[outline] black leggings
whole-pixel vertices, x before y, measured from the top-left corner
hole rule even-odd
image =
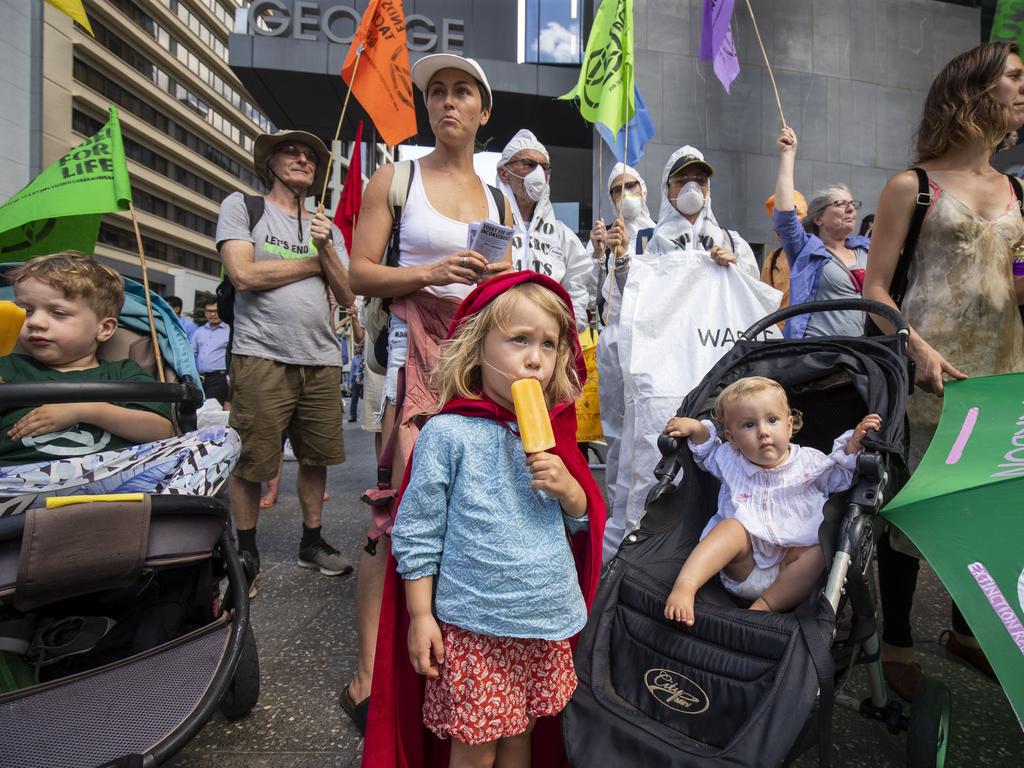
[[[896,550],[891,547],[888,531],[882,535],[877,548],[877,557],[883,625],[882,641],[890,645],[900,647],[913,647],[910,617],[920,564],[919,559]],[[952,628],[956,633],[974,636],[955,602],[952,606]]]

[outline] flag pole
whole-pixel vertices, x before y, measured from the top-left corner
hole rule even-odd
[[[320,197],[319,209],[322,213],[324,207],[323,202],[330,176],[331,166],[333,159],[333,144],[338,141],[349,101],[352,91],[352,83],[354,83],[358,69],[359,62],[365,47],[360,43],[354,63],[351,80],[344,100],[342,109],[331,146],[332,151],[328,153],[328,164]]]
[[[139,226],[133,203],[129,201],[129,210],[132,221],[139,253],[145,297],[145,301],[154,351],[157,377],[159,382],[164,383],[165,379],[162,356],[155,324],[149,282],[147,265]]]
[[[749,0],[745,0],[748,11],[751,18],[755,33],[769,76],[781,121],[783,127],[787,127],[787,123],[785,119],[777,86],[774,77],[771,65],[768,59],[751,5]]]

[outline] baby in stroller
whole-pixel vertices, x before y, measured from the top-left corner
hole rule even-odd
[[[722,584],[734,595],[752,601],[751,610],[782,612],[793,608],[807,596],[826,566],[817,538],[824,505],[830,495],[849,488],[866,430],[881,428],[881,417],[875,413],[865,416],[854,430],[846,432],[835,441],[831,455],[789,443],[802,424],[799,412],[791,411],[784,388],[774,380],[762,377],[746,377],[727,386],[716,399],[714,420],[723,427],[725,442],[718,438],[714,422],[677,417],[669,420],[664,432],[672,437],[687,437],[696,463],[721,482],[717,511],[702,533],[701,540],[679,572],[664,609],[666,618],[694,625],[694,595],[711,578],[720,571]]]
[[[53,495],[145,492],[213,495],[225,481],[238,453],[238,435],[228,428],[214,428],[175,437],[170,405],[159,403],[65,403],[0,411],[0,516],[23,511]],[[97,357],[99,346],[113,335],[118,325],[117,315],[124,301],[124,281],[115,271],[80,253],[66,252],[39,257],[6,273],[18,302],[27,312],[18,342],[26,354],[12,354],[0,359],[0,383],[115,381],[153,381],[152,377],[133,361],[100,362]]]

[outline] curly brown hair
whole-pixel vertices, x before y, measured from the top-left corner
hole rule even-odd
[[[111,317],[117,318],[124,302],[124,280],[116,271],[98,262],[92,257],[77,251],[70,250],[34,258],[22,265],[6,272],[7,280],[14,286],[30,277],[61,291],[68,298],[82,298],[100,319]]]
[[[996,100],[991,94],[1004,74],[1008,57],[1012,54],[1020,55],[1020,50],[1015,42],[992,42],[982,44],[957,56],[946,65],[933,81],[926,99],[916,137],[916,164],[940,157],[953,148],[980,143],[995,149],[1010,129],[1010,109]]]

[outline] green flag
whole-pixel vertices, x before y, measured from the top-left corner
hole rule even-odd
[[[559,99],[579,99],[580,114],[590,122],[603,124],[615,135],[635,114],[633,32],[633,0],[604,0],[597,11],[589,36],[579,79],[575,88]]]
[[[131,189],[116,109],[110,106],[108,123],[98,132],[84,141],[43,172],[0,207],[0,262],[24,261],[34,256],[72,249],[91,254],[94,249],[102,214],[127,209],[131,199]]]
[[[946,382],[942,418],[928,450],[910,480],[884,510],[884,515],[903,531],[919,549],[945,585],[979,641],[1019,719],[1024,722],[1024,500],[1024,372]]]
[[[998,0],[990,34],[989,41],[1008,41],[1015,42],[1020,46],[1024,46],[1024,0]]]

